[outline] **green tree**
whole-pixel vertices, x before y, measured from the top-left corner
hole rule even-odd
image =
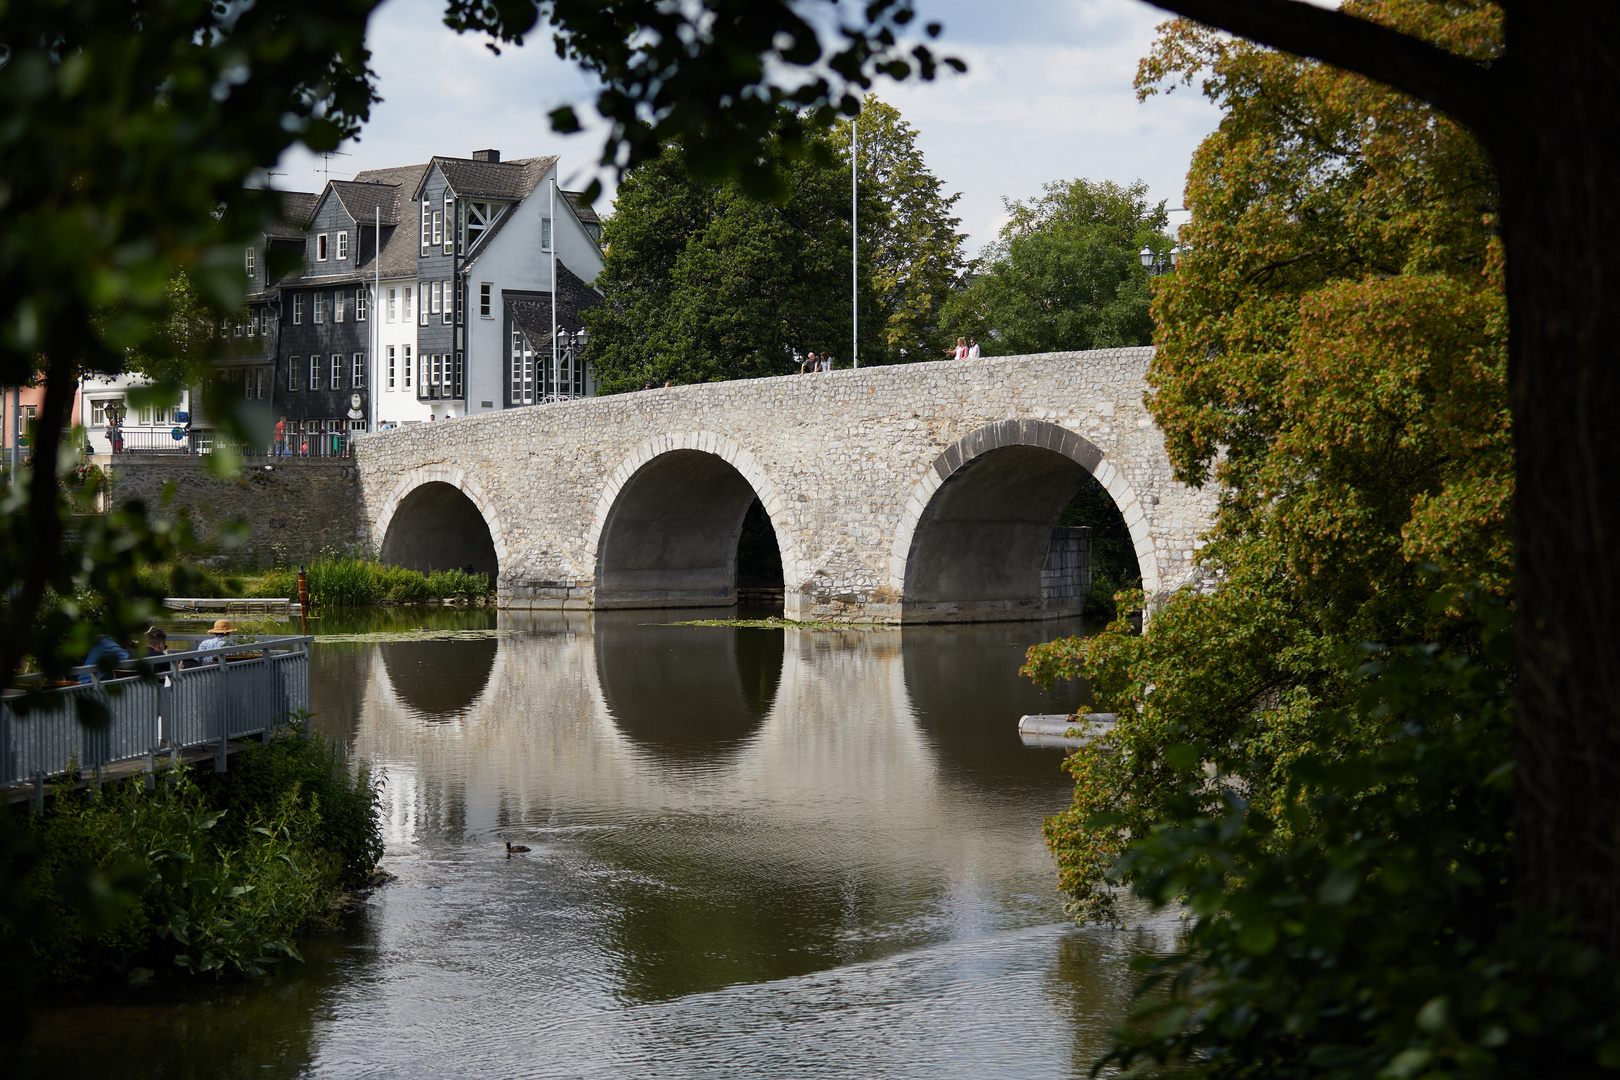
[[[1150,279],[1138,256],[1144,245],[1166,254],[1171,246],[1164,233],[1169,220],[1163,203],[1149,208],[1141,180],[1123,188],[1112,181],[1049,182],[1038,199],[1003,201],[1011,218],[977,261],[980,268],[966,287],[948,300],[945,316],[946,327],[956,335],[976,338],[986,356],[1145,345],[1152,340]]]
[[[869,192],[859,225],[860,241],[871,270],[871,288],[883,320],[881,337],[862,340],[860,361],[863,365],[939,359],[947,344],[941,321],[945,303],[960,281],[965,265],[962,246],[966,236],[957,231],[961,219],[950,215],[960,194],[945,195],[943,183],[928,168],[916,141],[919,132],[905,121],[897,109],[872,96],[864,101],[858,123],[860,184]],[[832,144],[842,160],[850,153],[852,124],[844,120],[833,129]],[[878,213],[869,211],[875,201]]]
[[[837,159],[826,136],[812,136],[810,149],[802,155],[782,137],[767,143],[763,156],[776,161],[783,186],[781,201],[755,198],[737,181],[706,181],[692,174],[684,147],[671,144],[658,158],[626,174],[613,216],[604,226],[605,259],[596,283],[607,303],[585,314],[591,334],[590,355],[605,393],[657,385],[779,375],[794,371],[805,352],[831,352],[848,367],[850,340],[850,176],[847,159]],[[863,337],[875,340],[883,318],[871,289],[870,259],[863,262]]]

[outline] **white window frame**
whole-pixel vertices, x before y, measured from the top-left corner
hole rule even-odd
[[[431,283],[430,287],[431,307],[431,314],[440,314],[441,310],[441,287],[440,282],[436,281]]]
[[[351,389],[365,389],[364,366],[364,353],[355,351],[352,355],[351,380]]]
[[[454,251],[456,212],[456,202],[453,195],[447,192],[444,202],[445,231],[443,239],[443,255],[452,255]]]
[[[427,287],[426,283],[418,282],[418,302],[417,306],[419,315],[418,322],[423,327],[429,324],[430,316]]]
[[[540,221],[540,229],[541,251],[549,253],[552,249],[553,235],[553,218],[544,215]]]
[[[312,324],[323,324],[325,311],[325,299],[326,295],[324,291],[318,291],[313,294],[312,313]]]
[[[412,347],[409,343],[403,346],[403,362],[404,388],[408,391],[412,386],[412,376],[413,370]]]
[[[342,380],[343,372],[343,354],[332,354],[331,359],[330,384],[329,390],[343,390]]]
[[[336,249],[335,258],[340,261],[347,260],[348,256],[348,232],[345,230],[340,230],[336,235]]]
[[[443,283],[444,297],[443,324],[452,325],[454,321],[455,295],[453,288],[453,281],[448,280]]]
[[[312,392],[321,390],[321,363],[320,354],[311,354],[309,358],[309,387]]]
[[[342,290],[334,290],[333,297],[333,323],[340,323],[344,322],[344,310],[346,306],[344,294]]]
[[[430,205],[424,194],[421,204],[422,219],[421,224],[421,254],[426,255],[430,246],[431,226],[431,214]]]
[[[355,321],[366,321],[368,312],[368,291],[363,285],[355,289]]]
[[[255,280],[256,260],[255,248],[250,245],[245,248],[244,262],[246,275],[249,281]]]
[[[440,246],[443,242],[444,223],[442,210],[433,210],[431,213],[432,229],[430,246]]]
[[[397,299],[398,287],[389,287],[387,291],[386,320],[389,323],[395,323],[397,315]]]
[[[493,286],[491,282],[481,282],[480,287],[480,317],[486,319],[493,319],[492,290]]]
[[[321,233],[316,235],[316,261],[327,261],[328,255],[328,234]]]
[[[289,378],[287,388],[288,392],[296,392],[300,390],[300,386],[297,378],[300,364],[300,356],[289,356]]]
[[[293,325],[301,325],[303,321],[304,307],[304,294],[300,293],[293,293],[293,302],[292,321]]]
[[[387,389],[393,392],[396,388],[397,357],[396,346],[390,344],[387,348]]]
[[[412,306],[413,286],[405,286],[403,289],[403,311],[402,322],[409,324],[413,321]]]

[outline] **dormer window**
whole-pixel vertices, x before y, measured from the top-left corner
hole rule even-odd
[[[316,261],[326,261],[328,258],[328,235],[323,233],[316,236]]]
[[[249,281],[254,280],[255,274],[255,250],[251,245],[245,249],[244,262],[245,272]]]
[[[336,260],[346,260],[348,256],[348,235],[347,231],[338,231],[336,239]]]

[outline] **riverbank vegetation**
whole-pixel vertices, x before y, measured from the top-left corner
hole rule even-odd
[[[314,604],[324,607],[355,607],[382,604],[415,604],[456,599],[481,600],[494,594],[493,576],[455,568],[423,572],[385,564],[364,552],[328,550],[304,566],[309,596]],[[236,571],[218,569],[188,561],[172,560],[139,569],[146,587],[162,595],[298,599],[297,568],[283,565],[269,568],[251,567]]]
[[[1108,920],[1120,884],[1159,904],[1185,901],[1195,918],[1184,951],[1154,967],[1154,982],[1170,989],[1115,1046],[1116,1064],[1195,1060],[1212,1076],[1392,1077],[1522,1075],[1620,1065],[1614,970],[1562,928],[1516,908],[1511,515],[1514,486],[1506,377],[1507,328],[1495,177],[1477,142],[1443,115],[1363,78],[1178,22],[1167,24],[1138,81],[1143,94],[1198,80],[1225,115],[1199,150],[1188,183],[1187,254],[1155,291],[1156,344],[1149,403],[1182,481],[1222,485],[1220,516],[1202,555],[1203,585],[1162,599],[1144,636],[1121,620],[1100,635],[1034,647],[1026,670],[1038,679],[1088,678],[1097,708],[1119,714],[1113,733],[1067,759],[1077,784],[1072,808],[1048,821],[1047,836],[1076,917]],[[1343,8],[1482,60],[1500,50],[1500,12],[1487,5],[1422,5],[1360,0]]]
[[[161,773],[152,792],[136,777],[95,794],[58,785],[47,799],[44,816],[23,822],[15,849],[28,854],[26,868],[8,883],[18,900],[0,926],[0,950],[49,986],[63,987],[109,980],[255,976],[283,959],[298,959],[297,936],[325,922],[344,890],[365,886],[381,854],[377,785],[366,766],[350,770],[332,743],[319,736],[291,734],[264,745],[250,745],[232,756],[228,773],[181,768]]]

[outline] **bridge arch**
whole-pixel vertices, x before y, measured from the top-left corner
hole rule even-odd
[[[475,571],[497,575],[508,563],[507,532],[495,505],[482,488],[458,467],[443,465],[429,465],[411,470],[401,478],[380,508],[373,537],[377,538],[379,558],[386,563],[422,570],[472,566]]]
[[[901,621],[944,621],[1031,617],[1041,605],[1042,572],[1057,516],[1075,493],[1083,468],[1103,485],[1121,512],[1137,552],[1144,590],[1150,595],[1160,586],[1160,571],[1150,524],[1135,490],[1095,444],[1066,428],[1039,420],[1007,420],[978,428],[942,451],[914,487],[900,516],[889,557],[890,588],[902,601]]]
[[[594,606],[598,608],[712,606],[731,605],[736,599],[736,549],[744,517],[757,497],[774,526],[785,581],[794,581],[798,561],[779,492],[758,460],[738,443],[716,432],[698,431],[657,437],[640,444],[608,477],[587,531],[585,554],[594,566]]]

